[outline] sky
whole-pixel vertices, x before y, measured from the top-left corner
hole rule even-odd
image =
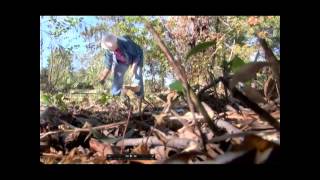
[[[66,48],[70,47],[74,45],[79,45],[79,48],[75,49],[74,50],[74,51],[77,56],[80,56],[86,52],[86,48],[85,45],[86,43],[83,37],[81,37],[80,33],[73,29],[70,30],[66,33],[62,35],[59,42],[56,42],[52,40],[48,34],[49,30],[50,32],[50,27],[48,27],[48,17],[44,15],[44,19],[40,19],[41,24],[40,25],[40,34],[43,38],[43,61],[40,65],[40,67],[47,67],[48,63],[47,61],[48,57],[50,54],[50,45],[59,45],[59,44]],[[86,25],[86,27],[95,26],[98,22],[98,21],[95,16],[77,16],[79,17],[83,17],[83,21],[82,26],[79,30],[83,30]],[[83,66],[75,55],[74,59],[72,64],[75,69],[75,70],[79,69]],[[61,16],[62,19],[65,16]]]

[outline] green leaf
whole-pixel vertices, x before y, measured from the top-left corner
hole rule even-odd
[[[240,68],[244,65],[246,64],[242,59],[237,56],[235,56],[229,63],[229,65],[231,69],[232,72],[237,72],[239,69]]]
[[[51,97],[49,95],[45,94],[43,95],[41,95],[41,100],[44,104],[49,105],[51,104]]]
[[[209,42],[205,42],[197,44],[196,46],[189,51],[186,57],[187,60],[190,56],[191,56],[200,52],[207,49],[208,48],[216,44],[216,42],[214,41],[207,41]]]
[[[175,90],[176,92],[180,92],[184,93],[184,89],[181,81],[179,80],[177,80],[175,81],[169,85],[169,87],[171,90]]]

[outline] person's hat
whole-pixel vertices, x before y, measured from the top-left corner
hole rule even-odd
[[[118,46],[117,43],[117,37],[114,35],[109,33],[105,33],[107,34],[104,34],[101,40],[101,44],[102,48],[107,49],[112,51],[116,50]]]

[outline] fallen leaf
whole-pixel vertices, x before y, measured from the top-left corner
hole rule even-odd
[[[180,153],[175,155],[169,159],[166,160],[162,163],[167,164],[188,164],[190,159],[194,158],[195,157],[200,154],[199,152],[195,152],[191,151],[192,152],[186,152]]]
[[[146,143],[143,143],[139,145],[132,150],[133,153],[138,154],[149,154],[149,149]]]
[[[210,158],[214,159],[220,154],[216,151],[214,150],[218,148],[217,145],[211,144],[206,144],[207,153]]]
[[[94,150],[100,154],[101,156],[106,157],[107,154],[113,154],[113,151],[111,145],[107,144],[103,144],[101,143],[97,140],[93,138],[91,138],[89,142],[89,144],[90,148]]]
[[[197,142],[199,142],[200,138],[200,136],[195,133],[194,126],[186,126],[178,130],[178,135],[180,138],[184,138],[193,140]]]
[[[173,155],[178,153],[176,149],[168,147],[162,146],[157,146],[155,147],[150,150],[150,154],[154,154],[156,159],[159,160],[164,160],[169,158]]]
[[[251,151],[249,150],[255,149],[259,151],[264,151],[273,146],[274,146],[274,143],[268,141],[256,135],[249,135],[245,137],[243,143],[239,145],[235,145],[233,148],[234,151],[241,151],[246,150]]]
[[[158,115],[153,115],[153,116],[155,119],[155,127],[162,128],[160,127],[164,127],[166,126],[166,122],[168,117],[168,115],[164,113],[162,113]]]
[[[182,152],[197,152],[201,151],[200,143],[192,141],[190,141],[190,143],[188,145]]]

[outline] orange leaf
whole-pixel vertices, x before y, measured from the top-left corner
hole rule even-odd
[[[251,25],[257,25],[259,22],[258,18],[254,16],[250,16],[248,19],[248,20],[249,25],[253,26]]]
[[[91,138],[89,142],[90,148],[91,148],[96,151],[103,156],[106,156],[108,154],[113,154],[113,151],[111,145],[107,144],[100,143],[99,141],[93,138]]]

